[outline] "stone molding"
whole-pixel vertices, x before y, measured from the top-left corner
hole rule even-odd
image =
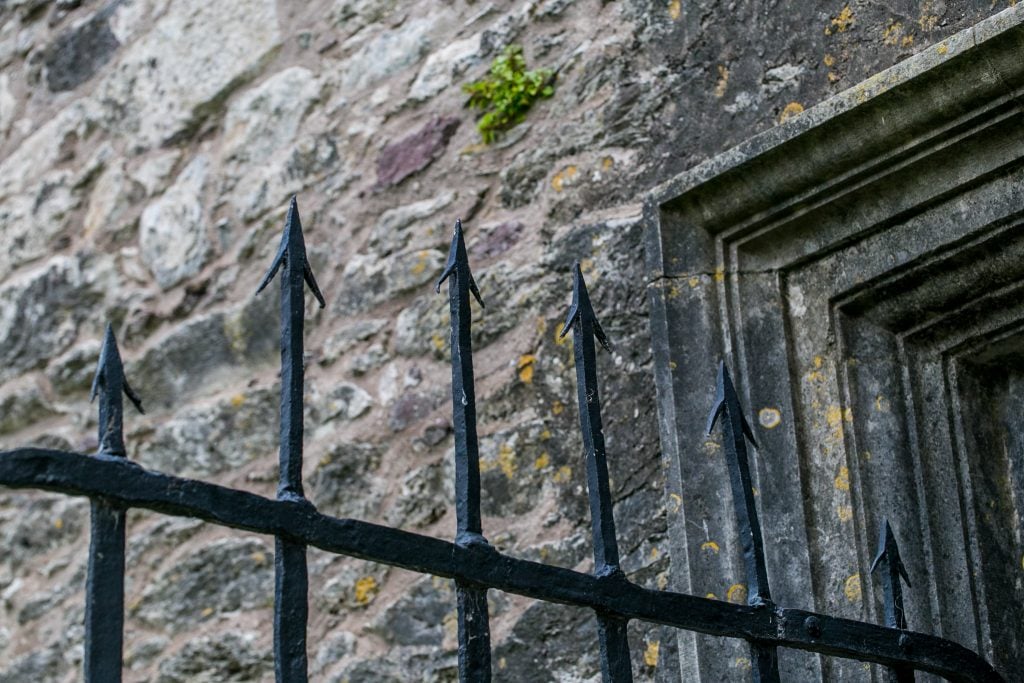
[[[882,515],[893,520],[915,584],[907,599],[911,628],[952,638],[985,654],[1005,675],[1024,665],[1021,581],[1024,430],[1014,412],[1022,403],[1024,295],[1024,6],[1016,6],[978,24],[656,188],[647,200],[649,286],[662,444],[668,468],[673,578],[677,590],[741,599],[743,577],[719,446],[702,429],[712,398],[715,362],[722,357],[730,364],[760,444],[755,466],[773,593],[780,604],[811,608],[857,619],[881,619],[877,593],[868,572]],[[748,655],[744,646],[683,634],[679,655],[685,680],[732,680]],[[863,664],[783,653],[784,679],[860,680]]]

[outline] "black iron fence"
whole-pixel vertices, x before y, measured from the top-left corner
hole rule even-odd
[[[596,344],[610,345],[596,317],[579,266],[574,270],[572,304],[562,334],[573,333],[578,396],[591,513],[595,567],[592,575],[520,559],[500,553],[484,539],[480,510],[480,480],[472,355],[470,294],[484,305],[469,267],[461,223],[456,223],[448,260],[436,288],[448,280],[450,301],[457,530],[454,543],[358,520],[336,518],[319,513],[304,496],[302,482],[304,285],[309,287],[322,308],[325,303],[307,261],[298,208],[293,198],[279,249],[258,293],[281,271],[281,376],[279,482],[276,500],[220,486],[149,471],[127,460],[123,436],[123,393],[142,412],[141,401],[128,385],[113,332],[108,325],[92,389],[92,399],[99,397],[99,452],[94,456],[28,447],[0,453],[0,486],[48,490],[91,498],[91,539],[87,579],[84,674],[88,682],[120,681],[122,670],[126,512],[132,506],[275,536],[274,658],[277,681],[290,682],[307,680],[306,636],[308,604],[307,546],[455,580],[457,589],[459,681],[490,681],[491,672],[487,590],[496,589],[546,601],[592,608],[596,612],[603,680],[618,683],[633,680],[625,626],[636,619],[716,636],[745,639],[750,645],[754,681],[779,681],[777,648],[783,647],[877,663],[888,668],[890,681],[913,681],[915,670],[930,672],[954,681],[991,682],[1004,680],[982,657],[956,643],[906,629],[900,580],[908,581],[891,527],[884,521],[872,572],[880,572],[885,604],[885,627],[776,605],[772,601],[746,449],[754,440],[725,365],[719,366],[716,400],[708,421],[708,432],[721,418],[731,489],[739,524],[749,597],[747,606],[631,584],[620,568],[605,452],[596,365]]]

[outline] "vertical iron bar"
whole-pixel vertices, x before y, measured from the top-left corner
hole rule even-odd
[[[873,574],[880,569],[885,615],[885,625],[889,627],[904,630],[908,628],[903,601],[901,578],[910,586],[910,582],[905,567],[902,562],[895,536],[887,519],[883,519],[880,529],[878,550],[869,572]],[[887,669],[888,673],[887,680],[891,683],[913,683],[915,676],[913,668],[892,667]],[[900,647],[910,647],[909,636],[903,635],[900,639]]]
[[[308,285],[322,309],[325,303],[308,263],[297,202],[293,196],[288,212],[280,247],[270,268],[257,289],[257,294],[264,289],[283,265],[280,305],[281,325],[281,383],[279,473],[278,499],[309,505],[304,496],[302,480],[303,414],[303,372],[304,284]],[[303,544],[278,537],[275,543],[275,589],[274,644],[276,680],[280,683],[306,682],[308,678],[306,636],[308,617],[308,579],[306,549]]]
[[[461,222],[457,219],[446,265],[435,288],[439,294],[441,285],[447,278],[449,285],[453,414],[455,444],[456,544],[486,550],[491,547],[482,534],[479,461],[472,351],[470,293],[483,306],[483,302],[470,270]],[[484,683],[491,680],[489,619],[487,601],[487,589],[457,581],[459,677],[462,682]]]
[[[762,533],[756,508],[747,454],[745,437],[757,447],[751,429],[742,412],[736,392],[724,362],[720,362],[717,380],[716,400],[707,422],[707,434],[711,432],[718,417],[724,412],[723,426],[723,438],[731,488],[741,542],[748,586],[748,603],[752,606],[771,606],[772,602],[768,581]],[[756,682],[776,683],[780,680],[776,648],[751,641],[753,677]]]
[[[94,498],[91,502],[91,527],[86,591],[84,673],[85,681],[120,681],[122,674],[124,617],[125,529],[126,510],[122,507]],[[125,458],[126,453],[123,435],[123,392],[142,413],[141,402],[124,377],[123,365],[112,329],[108,323],[91,392],[91,401],[99,396],[98,455]]]
[[[597,377],[595,337],[609,351],[609,342],[594,312],[579,264],[574,266],[573,299],[561,336],[565,336],[571,327],[573,334],[580,422],[584,448],[592,526],[595,566],[595,575],[612,579],[624,579],[619,560],[601,414],[600,398]],[[598,618],[602,676],[605,683],[628,683],[633,680],[625,620],[598,613]]]

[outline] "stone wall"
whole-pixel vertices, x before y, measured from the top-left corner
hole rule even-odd
[[[601,355],[607,439],[624,567],[633,580],[656,588],[670,581],[642,251],[641,200],[657,182],[768,127],[1006,6],[990,0],[795,3],[699,0],[394,3],[385,0],[77,1],[5,0],[0,15],[0,447],[40,444],[90,453],[97,446],[88,390],[104,323],[114,323],[132,383],[148,412],[126,417],[130,457],[145,466],[272,495],[276,487],[277,292],[252,295],[275,250],[289,196],[298,193],[311,260],[329,306],[307,309],[306,488],[319,509],[450,538],[454,529],[446,298],[433,293],[455,217],[464,219],[474,272],[488,306],[474,320],[486,536],[503,551],[583,570],[591,566],[586,492],[579,457],[571,346],[556,336],[570,298],[570,265],[579,259],[614,352]],[[272,678],[270,618],[273,566],[271,541],[184,520],[134,513],[130,516],[127,594],[126,681],[257,680]],[[315,681],[454,680],[455,674],[454,591],[443,581],[311,551],[310,671]],[[0,498],[0,681],[77,680],[81,657],[87,509],[86,501],[7,491]],[[494,593],[491,606],[496,680],[579,681],[599,678],[594,618],[586,612]],[[498,143],[482,146],[460,88],[511,43],[523,44],[530,65],[557,69],[555,93]],[[633,663],[638,681],[678,678],[673,633],[633,624]]]

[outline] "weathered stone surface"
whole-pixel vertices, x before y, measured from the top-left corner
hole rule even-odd
[[[346,91],[353,91],[362,89],[378,82],[382,79],[416,63],[430,48],[430,33],[435,24],[434,18],[418,18],[405,21],[399,27],[380,30],[374,36],[367,39],[357,51],[338,65],[336,73],[340,73],[339,86]]]
[[[326,514],[343,517],[367,518],[376,511],[383,495],[384,482],[377,479],[372,474],[380,465],[383,449],[373,444],[354,442],[335,443],[320,459],[310,478],[310,498],[319,509]]]
[[[310,662],[310,672],[314,675],[323,674],[327,669],[347,656],[356,652],[358,645],[357,637],[352,632],[334,630],[329,637],[315,646],[315,650]]]
[[[379,188],[398,184],[408,177],[426,168],[442,154],[461,122],[458,118],[433,117],[416,131],[384,147],[379,154],[377,164],[377,181]]]
[[[373,319],[354,322],[328,338],[324,343],[321,358],[321,362],[327,365],[333,363],[341,356],[356,346],[358,343],[372,338],[386,328],[391,322],[386,319]]]
[[[178,654],[160,663],[157,683],[219,683],[233,681],[248,681],[259,680],[273,674],[273,654],[255,633],[243,632],[239,633],[227,633],[216,637],[204,636],[188,642]]]
[[[299,125],[311,107],[319,99],[320,87],[318,79],[309,69],[296,65],[275,74],[260,84],[247,91],[232,102],[225,115],[222,153],[227,160],[238,165],[254,166],[269,160],[274,152],[294,140],[298,133]]]
[[[325,423],[334,420],[348,421],[356,419],[367,413],[374,406],[374,401],[370,394],[357,385],[345,382],[340,382],[329,389],[321,396],[312,396],[311,417],[315,423]]]
[[[130,175],[125,160],[119,160],[106,167],[97,180],[90,196],[83,227],[86,234],[91,235],[110,234],[115,235],[121,230],[129,226],[133,218],[132,208],[146,196],[146,187]]]
[[[57,646],[37,651],[14,660],[6,670],[0,670],[0,683],[20,683],[24,681],[34,681],[57,680],[70,668],[62,659],[59,648]]]
[[[124,51],[116,65],[98,86],[96,96],[102,107],[101,124],[113,131],[130,132],[139,145],[154,146],[186,138],[216,112],[225,98],[253,74],[273,52],[281,40],[275,3],[268,0],[242,0],[230,3],[209,3],[202,0],[181,0],[173,3],[148,32]]]
[[[432,524],[442,518],[453,499],[453,486],[446,480],[452,473],[443,461],[418,468],[410,472],[404,477],[396,504],[390,510],[388,520],[392,525],[403,527],[423,527]]]
[[[380,614],[368,628],[391,644],[404,646],[417,645],[440,647],[444,636],[444,624],[446,616],[455,609],[455,596],[453,584],[449,581],[428,577],[424,577],[411,586],[406,594],[402,596]]]
[[[597,649],[593,647],[580,647],[580,643],[597,643],[597,623],[592,611],[538,602],[530,605],[515,625],[509,638],[495,648],[492,657],[494,661],[505,660],[505,667],[494,667],[494,681],[520,681],[527,680],[545,683],[562,680],[567,675],[579,680],[600,679],[600,665]]]
[[[439,276],[446,259],[446,254],[440,250],[432,249],[399,253],[390,259],[382,260],[375,256],[356,255],[346,264],[343,275],[347,287],[339,293],[336,306],[339,313],[353,313],[366,310],[384,301],[419,287],[426,285]]]
[[[250,299],[237,308],[201,316],[176,328],[134,362],[127,362],[127,375],[132,378],[133,386],[146,400],[148,405],[171,407],[183,396],[203,390],[239,363],[251,366],[273,361],[278,341],[274,332],[278,325],[278,302],[269,295]]]
[[[198,156],[189,163],[172,186],[158,199],[146,207],[141,216],[139,230],[139,241],[142,258],[151,271],[158,285],[163,289],[167,289],[198,273],[209,257],[211,247],[207,233],[204,208],[201,201],[202,191],[208,175],[210,160],[205,156]]]
[[[0,435],[6,434],[52,416],[59,414],[52,404],[47,400],[39,386],[35,382],[18,386],[8,385],[0,394]]]
[[[465,39],[454,41],[431,54],[419,72],[409,91],[409,98],[414,101],[426,100],[440,93],[453,84],[454,79],[460,76],[469,68],[480,60],[480,35],[475,35]]]
[[[388,567],[364,561],[347,561],[339,568],[326,573],[322,578],[324,582],[321,590],[317,591],[316,600],[318,607],[332,614],[344,613],[368,608],[376,599],[389,573]],[[354,642],[350,642],[346,648],[351,651],[356,648]],[[343,639],[342,648],[347,639]]]
[[[78,326],[100,298],[92,274],[83,272],[83,263],[71,257],[55,257],[45,265],[16,278],[9,279],[0,289],[0,377],[9,378],[19,373],[38,367],[52,357],[60,354],[75,340]]]
[[[248,462],[277,451],[278,391],[268,388],[237,394],[212,405],[189,407],[158,427],[152,438],[143,445],[139,445],[133,458],[146,467],[180,476],[201,477],[237,469]]]
[[[435,197],[387,210],[380,217],[371,233],[368,245],[378,256],[384,257],[395,251],[407,249],[411,246],[410,240],[420,236],[424,229],[417,224],[452,204],[456,196],[455,192],[450,191],[439,194]],[[436,243],[439,235],[434,235],[432,241]]]
[[[9,507],[0,511],[0,541],[7,550],[0,560],[0,566],[5,564],[14,570],[33,561],[37,557],[56,547],[73,542],[79,536],[88,517],[88,502],[68,498],[32,496],[18,494],[8,498]]]
[[[102,345],[100,339],[91,339],[73,347],[62,355],[52,360],[48,365],[47,376],[51,386],[58,394],[67,394],[88,391],[94,376]]]
[[[273,553],[271,548],[261,540],[237,538],[229,538],[212,542],[191,555],[180,558],[164,569],[142,593],[130,614],[147,625],[172,630],[194,625],[217,613],[267,608],[273,603]]]
[[[45,61],[48,88],[55,92],[73,89],[93,76],[97,70],[109,61],[121,45],[111,30],[106,13],[98,13],[84,23],[60,35],[48,50]]]

